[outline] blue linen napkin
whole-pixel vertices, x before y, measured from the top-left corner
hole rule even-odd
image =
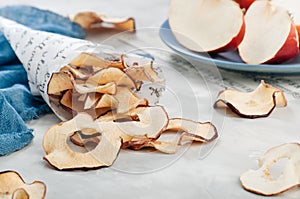
[[[0,156],[6,155],[22,148],[31,142],[33,138],[32,129],[27,129],[25,122],[30,120],[39,118],[40,115],[47,113],[51,111],[47,104],[40,98],[32,95],[29,90],[27,75],[23,67],[20,63],[12,49],[2,33],[0,31]],[[0,16],[2,16],[35,29],[56,33],[68,36],[83,39],[86,35],[86,31],[77,24],[71,21],[67,18],[46,10],[42,10],[31,6],[9,6],[0,8]]]

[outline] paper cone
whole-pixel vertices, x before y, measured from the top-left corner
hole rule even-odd
[[[2,31],[19,59],[23,65],[27,73],[30,89],[33,95],[41,95],[59,118],[63,120],[70,119],[70,115],[60,107],[54,105],[50,103],[48,94],[47,93],[47,89],[51,76],[54,72],[58,72],[61,68],[69,63],[82,52],[101,54],[103,55],[116,54],[116,53],[112,47],[93,43],[88,41],[68,37],[52,33],[34,30],[31,29],[15,22],[2,17],[0,17],[0,31]],[[146,93],[153,93],[153,86],[150,88],[146,88],[147,91],[140,92],[139,95],[144,96],[151,96]]]
[[[75,57],[79,53],[74,53],[81,47],[84,52],[84,49],[94,46],[94,44],[84,40],[76,39],[52,33],[33,30],[15,22],[2,17],[0,17],[0,30],[2,31],[9,42],[15,53],[23,65],[28,75],[29,84],[31,91],[34,95],[42,95],[45,100],[47,100],[46,94],[46,87],[51,74],[59,69],[63,64],[67,63]]]

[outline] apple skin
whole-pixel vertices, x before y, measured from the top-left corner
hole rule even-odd
[[[298,23],[296,26],[298,34],[298,37],[300,41],[300,25]],[[300,46],[299,45],[299,47],[300,47]]]
[[[227,51],[232,51],[237,49],[239,45],[242,41],[244,37],[246,28],[244,18],[243,19],[243,23],[239,32],[238,35],[233,38],[232,39],[228,44],[220,48],[210,52],[211,53],[217,53]]]
[[[242,9],[246,9],[246,11],[255,0],[235,0],[235,2],[237,2],[239,4]]]
[[[289,35],[286,40],[284,44],[277,53],[271,60],[264,62],[267,63],[280,63],[282,62],[290,59],[297,56],[299,52],[299,41],[297,29],[294,23],[291,24],[291,29]]]

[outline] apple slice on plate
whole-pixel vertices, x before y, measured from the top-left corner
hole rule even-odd
[[[251,5],[246,13],[245,18],[246,29],[244,38],[239,47],[239,53],[243,61],[249,64],[276,63],[279,63],[295,57],[299,51],[299,40],[296,27],[289,13],[285,8],[278,6],[267,0],[263,0],[261,1],[256,1]]]
[[[300,37],[300,1],[298,0],[272,0],[273,3],[286,9],[287,9],[292,16],[292,17],[297,28],[299,37]]]
[[[171,0],[169,15],[169,23],[172,31],[179,43],[190,50],[198,52],[218,52],[231,50],[235,50],[242,40],[245,32],[244,15],[238,4],[234,1],[222,0]]]
[[[255,0],[235,0],[240,6],[242,9],[248,9],[250,6]]]

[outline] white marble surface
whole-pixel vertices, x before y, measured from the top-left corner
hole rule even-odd
[[[44,181],[47,185],[47,198],[140,198],[146,199],[161,198],[226,198],[230,199],[237,198],[264,198],[248,192],[243,189],[239,182],[239,174],[251,168],[256,168],[256,160],[266,150],[274,146],[289,142],[300,142],[300,112],[299,101],[288,94],[288,107],[275,110],[270,117],[252,120],[239,118],[229,114],[225,117],[224,112],[212,109],[212,103],[216,93],[222,88],[218,85],[209,82],[221,82],[221,80],[210,81],[197,73],[202,70],[201,66],[194,68],[187,68],[173,59],[171,52],[160,42],[157,29],[167,17],[168,1],[164,0],[154,0],[150,1],[130,0],[125,1],[117,0],[107,1],[91,0],[87,1],[79,0],[11,0],[9,1],[0,1],[0,6],[12,4],[27,4],[49,9],[66,15],[82,11],[91,10],[115,16],[132,16],[136,18],[138,30],[136,39],[133,35],[128,39],[129,45],[123,42],[123,46],[116,46],[122,49],[136,49],[132,46],[154,49],[156,55],[163,66],[167,81],[167,91],[161,100],[161,104],[165,105],[171,117],[184,117],[201,121],[212,120],[216,125],[221,135],[213,150],[205,158],[201,158],[210,146],[193,145],[182,150],[176,155],[167,155],[156,153],[122,151],[112,167],[89,171],[68,171],[60,172],[50,167],[42,158],[45,155],[42,146],[43,135],[50,126],[59,122],[55,115],[50,114],[29,123],[30,127],[35,129],[35,137],[32,143],[22,150],[5,157],[0,157],[0,170],[17,170],[27,182],[38,180]],[[109,39],[107,34],[90,34],[88,39],[99,42],[112,43],[125,35],[119,35]],[[275,198],[300,198],[300,189],[296,188]],[[235,79],[238,75],[228,75],[225,77]],[[243,84],[243,78],[239,79]]]

